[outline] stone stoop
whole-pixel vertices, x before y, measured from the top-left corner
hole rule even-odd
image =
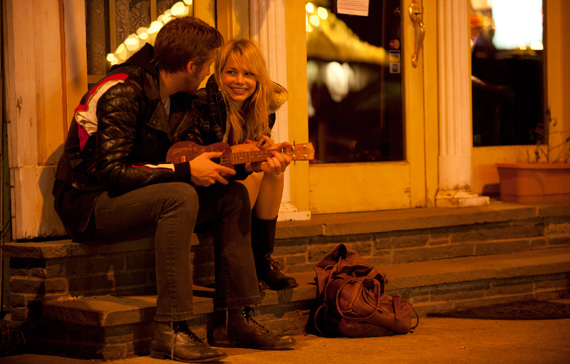
[[[312,216],[312,220],[278,222],[276,247],[273,256],[282,266],[285,272],[296,277],[301,286],[290,291],[264,293],[263,302],[256,309],[258,321],[271,330],[287,333],[301,333],[309,321],[309,314],[315,303],[316,291],[314,265],[340,242],[354,249],[370,264],[388,275],[387,293],[397,292],[412,302],[420,316],[449,309],[533,298],[554,299],[566,295],[570,287],[570,203],[537,205],[493,203],[484,207],[434,208]],[[37,242],[12,242],[1,247],[10,258],[10,287],[11,319],[26,328],[31,350],[107,360],[148,353],[155,307],[154,251],[152,238],[143,239],[98,246],[74,243],[68,240]],[[196,315],[191,324],[200,336],[205,337],[212,320],[212,285],[214,274],[213,241],[206,233],[192,240]]]
[[[490,257],[477,257],[455,258],[446,260],[408,263],[378,267],[387,274],[386,294],[398,293],[412,303],[420,318],[434,312],[535,298],[549,300],[568,297],[570,282],[570,248],[556,249],[497,255]],[[155,311],[156,296],[133,296],[119,297],[105,295],[78,299],[62,299],[45,302],[42,311],[42,318],[33,324],[34,350],[38,352],[110,360],[136,355],[148,355]],[[263,293],[263,302],[255,309],[257,321],[272,331],[288,334],[300,334],[310,329],[311,312],[317,305],[316,294],[315,273],[306,272],[293,274],[301,285],[296,289],[284,291],[267,291]],[[195,287],[195,318],[190,321],[191,327],[200,337],[207,338],[213,319],[213,288]]]
[[[570,203],[538,205],[512,204],[495,202],[488,206],[456,208],[420,208],[416,209],[329,215],[313,215],[310,221],[280,222],[277,232],[277,242],[273,257],[284,266],[286,272],[293,273],[312,271],[316,263],[339,243],[343,243],[355,250],[372,265],[379,266],[474,256],[486,256],[570,246]]]
[[[76,243],[69,240],[30,242],[12,242],[2,246],[4,254],[10,258],[10,300],[12,321],[26,321],[29,315],[39,315],[37,308],[47,301],[61,299],[77,298],[110,294],[118,296],[156,294],[154,242],[153,237],[142,237],[138,239],[110,244],[97,245]],[[212,236],[206,233],[193,234],[191,245],[191,258],[194,264],[193,283],[200,285],[208,285],[212,283],[215,275],[213,243]]]

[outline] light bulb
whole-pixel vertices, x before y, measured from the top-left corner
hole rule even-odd
[[[189,10],[187,6],[181,1],[179,1],[172,6],[171,11],[172,16],[176,16],[178,17],[187,15]]]

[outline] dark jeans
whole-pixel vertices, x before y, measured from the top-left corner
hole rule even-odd
[[[260,299],[254,262],[250,239],[251,213],[248,193],[244,186],[233,181],[226,185],[216,184],[207,188],[201,187],[195,188],[185,183],[174,182],[147,186],[112,198],[105,192],[98,198],[94,213],[94,222],[98,238],[103,241],[131,238],[155,231],[156,276],[158,295],[156,321],[177,321],[191,318],[193,309],[192,282],[192,263],[190,257],[191,236],[196,225],[207,222],[213,226],[215,250],[216,280],[216,292],[213,305],[217,309],[234,308],[258,303]]]

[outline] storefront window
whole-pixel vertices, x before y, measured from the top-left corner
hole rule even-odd
[[[306,2],[307,65],[309,124],[310,141],[315,145],[317,163],[340,163],[355,162],[396,161],[404,159],[403,118],[401,50],[402,50],[401,13],[399,0],[378,0],[366,2],[319,1]],[[343,2],[360,9],[354,12],[342,7]]]
[[[174,9],[185,9],[193,13],[192,0],[100,0],[85,0],[87,44],[87,55],[89,82],[91,84],[98,81],[108,70],[111,64],[107,56],[111,53],[116,52],[117,48],[131,35],[138,35],[147,30],[160,15],[168,14]],[[133,49],[139,49],[143,45],[138,45]]]
[[[472,11],[471,17],[473,129],[473,146],[523,145],[536,143],[536,135],[530,132],[545,120],[545,112],[543,11],[542,0],[471,0]]]

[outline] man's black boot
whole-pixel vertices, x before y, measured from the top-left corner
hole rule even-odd
[[[294,288],[299,285],[294,278],[287,276],[280,271],[278,264],[271,257],[274,248],[277,217],[272,220],[265,220],[252,216],[251,242],[255,260],[256,268],[259,284],[261,290],[269,289],[274,290],[281,290]]]
[[[169,359],[189,363],[198,362],[206,362],[219,361],[227,356],[224,351],[211,347],[196,336],[188,327],[185,321],[171,322],[165,323],[161,322],[157,322],[155,328],[153,338],[151,342],[150,357],[160,359]]]
[[[234,309],[223,312],[219,311],[220,316],[217,315],[212,338],[212,345],[222,347],[237,347],[258,349],[271,350],[278,350],[290,348],[296,343],[294,337],[274,334],[258,323],[251,317],[251,311],[254,310],[249,307]]]

